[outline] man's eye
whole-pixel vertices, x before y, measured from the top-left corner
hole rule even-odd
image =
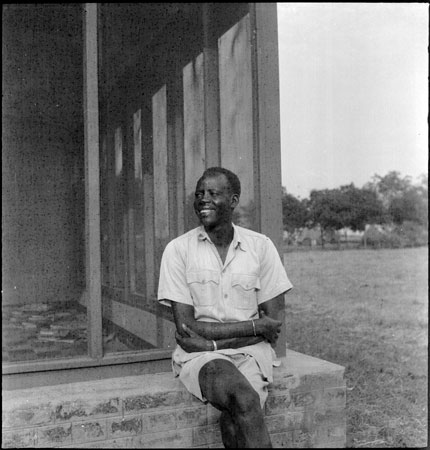
[[[200,193],[195,193],[195,198],[198,199],[202,198],[203,196],[203,194],[199,192]]]

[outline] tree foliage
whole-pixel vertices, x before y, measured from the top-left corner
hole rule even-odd
[[[339,189],[326,189],[324,190],[311,190],[309,205],[311,222],[313,226],[319,225],[322,230],[337,230],[345,227],[346,211],[348,207]]]
[[[290,232],[306,226],[320,226],[322,234],[329,231],[333,231],[348,227],[355,231],[364,230],[367,224],[380,224],[389,223],[397,226],[408,223],[415,223],[422,226],[428,226],[428,179],[426,175],[421,176],[419,184],[413,184],[411,178],[407,176],[402,178],[399,172],[393,171],[384,176],[375,175],[363,188],[357,188],[353,183],[334,189],[312,190],[309,199],[299,200],[283,188],[282,205],[284,229]]]
[[[324,230],[338,230],[342,228],[349,227],[353,230],[364,230],[366,224],[371,223],[377,223],[381,221],[383,216],[383,207],[375,192],[367,189],[360,189],[351,184],[336,189],[314,190],[311,192],[309,206],[313,225],[318,225]]]
[[[350,227],[353,231],[365,229],[366,224],[382,223],[384,221],[383,204],[378,198],[375,192],[365,188],[361,189],[355,187],[354,184],[340,187],[340,194],[343,200],[344,206],[344,226]]]
[[[407,221],[415,222],[421,225],[428,225],[428,179],[427,175],[422,175],[419,184],[412,184],[411,177],[407,176],[402,178],[399,172],[392,171],[382,177],[378,175],[374,176],[371,182],[367,184],[367,188],[375,192],[384,205],[386,220],[397,225],[402,224]]]
[[[298,199],[292,195],[286,192],[285,188],[283,188],[282,202],[283,224],[284,230],[285,230],[291,233],[300,228],[305,227],[308,217],[307,201]]]

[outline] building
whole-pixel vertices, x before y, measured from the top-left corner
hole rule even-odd
[[[277,57],[276,13],[274,7],[254,4],[99,4],[57,4],[9,5],[4,8],[3,259],[3,298],[6,315],[17,319],[8,325],[39,340],[40,346],[18,346],[11,335],[4,355],[10,364],[7,373],[19,373],[21,363],[29,374],[33,363],[50,370],[53,358],[59,371],[64,365],[70,370],[74,358],[88,358],[92,361],[109,358],[114,366],[130,360],[159,368],[159,363],[167,357],[174,342],[171,312],[155,302],[160,258],[166,242],[194,226],[191,200],[197,179],[206,166],[223,165],[237,172],[244,186],[237,222],[268,234],[278,244],[281,237],[281,223],[279,209],[280,174]],[[79,323],[66,322],[67,315],[79,317]],[[62,351],[54,350],[55,335]]]
[[[6,391],[73,383],[169,371],[175,332],[170,310],[156,303],[158,270],[162,252],[167,242],[195,225],[190,202],[197,178],[207,166],[224,165],[239,174],[243,192],[236,222],[266,234],[280,247],[282,236],[278,73],[276,4],[244,3],[97,3],[38,4],[4,4],[3,9],[3,256],[3,385]],[[280,338],[278,355],[285,355],[285,338]]]

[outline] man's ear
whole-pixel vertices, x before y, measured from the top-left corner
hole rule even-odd
[[[239,201],[239,195],[237,194],[233,194],[231,197],[231,208],[233,209],[238,205]]]

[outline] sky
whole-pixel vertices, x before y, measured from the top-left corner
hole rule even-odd
[[[299,198],[307,198],[312,189],[331,189],[351,183],[360,188],[376,174],[383,176],[394,170],[417,181],[420,175],[428,172],[428,37],[429,15],[428,4],[415,3],[278,3],[282,180],[288,192]]]

